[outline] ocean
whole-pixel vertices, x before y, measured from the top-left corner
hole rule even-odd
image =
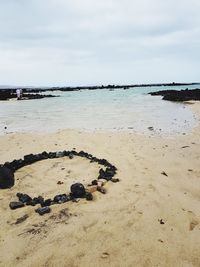
[[[85,90],[66,92],[56,91],[52,93],[61,97],[34,100],[20,101],[10,100],[12,101],[0,101],[0,135],[5,134],[19,132],[41,132],[45,133],[52,132],[64,129],[78,129],[86,131],[95,131],[93,130],[103,131],[107,130],[114,131],[122,131],[135,132],[145,134],[150,132],[150,126],[152,134],[159,135],[183,134],[191,131],[197,124],[195,117],[188,104],[165,101],[159,96],[149,96],[148,92],[163,90],[174,89],[179,90],[188,88],[193,89],[198,87],[197,85],[187,86],[167,87],[166,86],[150,87],[135,87],[127,89],[117,89],[111,90],[107,89]],[[47,94],[50,92],[44,92]]]

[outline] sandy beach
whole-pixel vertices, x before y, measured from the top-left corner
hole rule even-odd
[[[97,176],[100,167],[95,163],[91,163],[85,159],[75,158],[71,160],[67,158],[55,159],[42,161],[22,168],[15,173],[15,185],[12,189],[1,190],[0,198],[1,202],[0,209],[0,266],[64,266],[68,267],[101,266],[125,267],[132,266],[200,266],[200,170],[199,166],[200,156],[200,126],[196,126],[191,133],[168,137],[162,136],[154,136],[151,131],[146,135],[124,132],[87,132],[75,130],[66,130],[44,135],[40,134],[21,133],[4,135],[0,137],[0,163],[20,158],[27,154],[45,151],[58,151],[76,149],[76,151],[83,150],[99,158],[105,158],[119,169],[115,177],[120,179],[119,183],[106,183],[107,195],[95,191],[93,202],[82,199],[77,203],[66,203],[52,206],[52,213],[39,216],[35,211],[35,207],[28,206],[12,211],[9,207],[9,202],[16,199],[16,193],[20,192],[32,195],[42,195],[46,198],[69,191],[70,184],[77,181],[81,182],[85,185]],[[200,102],[194,102],[190,106],[196,116],[198,123],[200,120]],[[26,215],[27,219],[20,223],[18,219]],[[61,185],[56,183],[62,181]]]

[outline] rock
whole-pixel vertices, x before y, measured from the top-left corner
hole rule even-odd
[[[70,152],[70,151],[63,150],[65,151],[63,151],[64,155],[65,156],[69,156]]]
[[[161,171],[161,174],[168,177],[167,173],[163,171],[162,173]]]
[[[18,197],[19,201],[23,202],[21,203],[29,204],[32,200],[32,199],[29,195],[20,193],[17,193],[16,196]]]
[[[48,159],[49,155],[46,151],[45,151],[41,153],[42,159]]]
[[[120,181],[118,178],[113,178],[110,180],[114,183],[116,183]]]
[[[12,208],[12,210],[17,209],[23,207],[24,207],[24,203],[23,203],[19,201],[20,202],[10,202],[9,206],[11,210]]]
[[[7,189],[12,187],[13,185],[14,187],[14,174],[11,170],[4,166],[1,166],[0,169],[0,189]]]
[[[33,199],[29,201],[25,204],[28,206],[36,206],[34,205],[39,204],[34,200]]]
[[[71,197],[70,195],[63,194],[59,194],[61,195],[56,195],[54,198],[54,202],[59,204],[64,203],[73,199]]]
[[[166,223],[162,220],[164,219],[159,219],[159,221],[158,219],[159,223],[163,225],[164,224]]]
[[[106,194],[106,189],[102,187],[97,186],[97,191],[101,192],[102,194]]]
[[[47,199],[45,200],[41,203],[41,207],[51,206],[50,205],[52,204],[52,200],[51,199]]]
[[[74,198],[73,197],[72,202],[78,203],[80,200],[79,198]]]
[[[36,197],[38,198],[34,198],[32,199],[38,203],[36,204],[42,204],[44,202],[44,198],[41,196]]]
[[[24,161],[26,165],[33,163],[33,154],[29,154],[24,156]]]
[[[56,152],[49,152],[48,157],[51,158],[56,158]]]
[[[110,166],[110,163],[105,159],[98,159],[98,163],[105,166],[106,167]]]
[[[151,131],[155,130],[154,129],[154,127],[151,126],[147,128],[150,130]]]
[[[52,212],[51,211],[51,209],[50,208],[46,206],[47,207],[41,207],[35,210],[35,212],[36,212],[40,215],[44,215],[44,214]]]
[[[84,187],[83,184],[79,183],[74,183],[76,184],[72,184],[71,187],[71,193],[74,198],[80,198],[84,197],[86,192]]]
[[[104,179],[108,181],[112,179],[112,178],[115,174],[116,172],[114,168],[108,167],[105,171],[102,169],[99,170],[99,174],[98,179]]]
[[[91,201],[93,200],[93,196],[92,193],[88,192],[87,191],[85,195],[86,199],[86,200]]]
[[[60,185],[65,183],[61,181],[58,181],[57,184]]]
[[[58,152],[56,152],[56,158],[59,158],[64,157],[64,152],[60,151]]]
[[[78,156],[78,152],[74,150],[73,149],[70,153],[74,155],[74,156]],[[74,149],[75,149],[75,148],[74,147]]]
[[[166,90],[154,92],[151,92],[148,94],[153,95],[159,95],[163,96],[163,100],[176,101],[182,102],[184,101],[195,100],[200,100],[200,89],[192,89],[190,90],[186,89],[184,90]]]
[[[74,157],[74,156],[71,152],[69,155],[70,160],[71,159],[75,158]]]
[[[87,158],[89,154],[87,152],[81,151],[77,153],[78,156]]]
[[[6,166],[10,166],[8,167],[13,170],[14,171],[15,171],[20,168],[24,166],[25,166],[25,162],[21,159],[17,160],[13,160],[13,161],[9,163],[5,163],[4,165],[5,167],[5,164],[10,164],[8,165]]]

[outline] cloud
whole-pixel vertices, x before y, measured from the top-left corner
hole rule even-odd
[[[0,83],[7,84],[13,83],[43,85],[97,84],[110,82],[117,83],[155,82],[166,81],[196,81],[200,78],[198,73],[200,54],[199,50],[200,36],[200,18],[198,13],[200,9],[200,2],[196,0],[169,1],[155,0],[76,0],[72,1],[66,0],[8,0],[0,0],[0,56],[1,60],[0,69]]]

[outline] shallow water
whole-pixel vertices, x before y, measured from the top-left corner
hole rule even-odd
[[[0,134],[15,132],[52,132],[61,129],[71,128],[89,130],[123,130],[144,133],[149,132],[148,127],[154,127],[152,133],[168,135],[175,134],[180,134],[188,132],[196,125],[195,117],[189,108],[186,104],[176,103],[161,100],[161,96],[153,96],[147,95],[147,92],[170,89],[183,89],[188,88],[190,89],[198,87],[196,86],[182,86],[173,88],[167,87],[156,87],[134,88],[126,90],[122,89],[110,90],[106,89],[92,90],[86,90],[70,92],[53,92],[61,97],[56,98],[49,98],[36,100],[18,101],[13,100],[0,102]]]

